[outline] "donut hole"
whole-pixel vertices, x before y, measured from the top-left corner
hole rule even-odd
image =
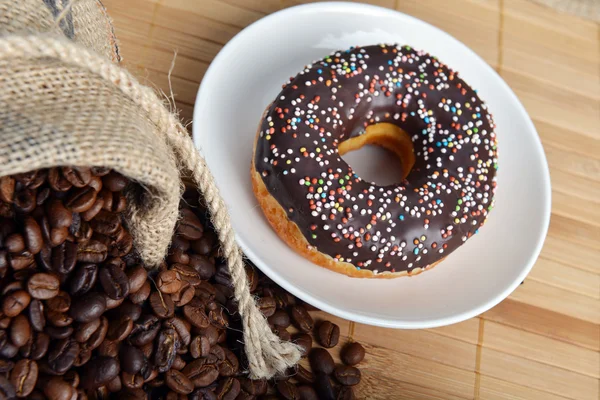
[[[367,127],[365,133],[342,142],[338,146],[338,152],[342,157],[362,179],[380,185],[388,185],[400,183],[407,177],[415,163],[415,156],[412,142],[409,135],[396,125],[389,123],[378,123]]]

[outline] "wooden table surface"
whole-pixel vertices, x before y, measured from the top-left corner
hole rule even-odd
[[[542,140],[551,169],[553,204],[549,234],[539,260],[524,284],[498,306],[480,316],[456,325],[430,330],[406,331],[377,328],[356,324],[323,314],[339,324],[344,335],[364,343],[368,353],[362,368],[364,378],[359,391],[359,398],[378,399],[599,399],[600,383],[600,33],[599,24],[563,14],[525,0],[372,0],[366,2],[396,9],[438,26],[468,45],[498,71],[519,97],[534,121]],[[178,55],[171,79],[180,116],[186,121],[191,121],[194,100],[201,80],[210,62],[227,41],[247,25],[269,13],[300,2],[291,0],[103,0],[114,21],[127,67],[144,81],[169,94],[168,73],[175,49]]]

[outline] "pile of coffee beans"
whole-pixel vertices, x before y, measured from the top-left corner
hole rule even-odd
[[[310,365],[303,363],[283,376],[269,381],[248,379],[241,327],[227,268],[222,258],[206,212],[195,189],[186,193],[181,203],[181,215],[168,256],[162,265],[149,271],[137,255],[123,219],[128,194],[136,193],[134,184],[116,172],[101,168],[61,167],[0,178],[0,399],[21,398],[58,400],[97,399],[354,399],[353,387],[360,382],[361,372],[355,367],[364,357],[364,349],[356,342],[342,347],[341,359],[345,365],[336,365],[326,349],[339,345],[340,327],[326,320],[316,325],[309,312],[311,308],[286,292],[248,264],[247,271],[251,288],[272,328],[282,339],[295,341],[304,351]],[[322,347],[313,348],[313,337]]]

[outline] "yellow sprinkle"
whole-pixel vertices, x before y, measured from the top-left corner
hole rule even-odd
[[[450,147],[450,148],[454,146],[452,142],[450,142],[449,144],[448,142],[448,147]]]
[[[300,153],[301,151],[302,153],[306,151],[306,148],[305,147],[301,147],[300,149]]]
[[[472,118],[475,119],[477,118],[477,115],[476,114],[472,114]]]
[[[335,209],[339,208],[339,203],[336,202],[334,206],[334,208],[337,208]]]
[[[287,165],[291,164],[291,160],[286,160],[286,164],[289,164]]]
[[[322,193],[322,187],[318,187],[320,188],[317,188],[317,192],[320,193]]]
[[[316,150],[317,153],[320,153],[321,151],[320,147],[319,149],[318,147]]]
[[[468,129],[467,132],[468,135],[471,135],[472,134],[472,130],[470,129]]]
[[[429,110],[428,112],[428,116],[429,114],[430,116],[433,114],[432,110]]]
[[[457,218],[455,218],[454,222],[457,223],[459,223],[461,221]]]
[[[383,216],[382,214],[381,219],[383,222],[386,218],[386,216],[384,215]]]
[[[367,224],[366,227],[367,229],[371,229],[372,227],[372,225],[371,224]]]
[[[483,175],[479,175],[479,180],[484,180],[484,176]]]
[[[267,139],[265,140],[270,140],[271,137],[272,136],[267,134],[265,138]]]
[[[465,103],[465,105],[468,109],[470,107],[470,103],[466,102],[468,103]]]
[[[462,110],[459,109],[457,112],[458,115],[461,115],[462,114]]]
[[[343,212],[343,207],[338,207],[338,211]]]
[[[269,127],[270,125],[271,127],[275,125],[274,124],[271,120],[269,123]]]

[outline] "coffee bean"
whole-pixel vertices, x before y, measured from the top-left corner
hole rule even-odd
[[[74,336],[75,340],[81,343],[87,342],[95,331],[100,327],[101,323],[101,319],[96,319],[85,323],[79,324],[75,331]]]
[[[191,340],[190,327],[190,323],[178,317],[173,317],[163,322],[163,326],[166,328],[174,329],[177,333],[179,343],[179,347],[186,347],[190,344]]]
[[[172,296],[175,306],[182,307],[189,303],[193,299],[195,295],[195,291],[194,287],[190,286],[183,286],[178,293],[173,294]]]
[[[106,384],[107,390],[111,393],[117,393],[121,391],[122,389],[122,383],[119,375],[118,375]]]
[[[232,376],[238,373],[239,366],[239,362],[235,354],[230,350],[226,348],[223,348],[225,358],[218,364],[219,373],[223,376]]]
[[[132,236],[128,233],[124,231],[124,234],[113,242],[109,247],[109,254],[114,257],[119,257],[127,255],[131,250],[133,246],[133,240]]]
[[[126,300],[118,308],[111,312],[110,316],[113,317],[122,316],[126,316],[135,321],[141,316],[142,308],[141,306],[132,303],[128,300]]]
[[[138,374],[130,374],[124,371],[121,374],[121,379],[123,386],[124,386],[129,389],[141,389],[144,383],[144,380],[142,376]],[[145,399],[148,397],[144,396],[143,398]]]
[[[189,346],[190,353],[193,358],[207,357],[210,351],[211,346],[209,340],[210,339],[206,336],[201,335],[194,337]]]
[[[80,264],[74,271],[69,280],[68,284],[69,292],[74,296],[80,296],[88,292],[95,284],[97,279],[98,271],[98,267],[94,264]]]
[[[288,400],[298,400],[299,396],[298,390],[294,384],[287,380],[281,380],[277,382],[276,388],[278,392],[283,399]]]
[[[31,326],[28,319],[25,315],[21,314],[13,318],[10,328],[10,340],[16,347],[20,347],[25,345],[29,340],[31,336],[32,332]]]
[[[312,347],[312,338],[310,335],[303,333],[299,334],[297,334],[294,338],[293,342],[297,344],[301,349],[302,353],[303,356],[307,355],[310,351]]]
[[[240,383],[236,378],[229,377],[220,381],[215,391],[217,399],[229,400],[233,400],[237,397],[241,390]]]
[[[59,327],[64,327],[69,326],[73,322],[73,318],[67,314],[51,310],[47,310],[46,313],[47,320],[52,326]]]
[[[118,214],[109,212],[104,210],[101,210],[90,223],[94,232],[96,232],[105,235],[110,235],[116,232],[120,228],[121,224],[120,217]]]
[[[53,342],[53,345],[48,354],[48,364],[51,369],[58,374],[62,374],[71,368],[80,350],[80,345],[75,340],[68,338]]]
[[[311,367],[314,372],[322,372],[326,374],[331,374],[335,368],[335,364],[331,356],[328,351],[322,348],[313,348],[309,354],[309,359]]]
[[[4,247],[11,253],[19,253],[25,250],[26,246],[24,236],[19,233],[14,233],[7,236],[4,240]]]
[[[26,397],[34,390],[38,377],[38,366],[36,362],[28,359],[22,359],[16,363],[10,375],[10,381],[16,390],[16,397]]]
[[[312,318],[306,309],[303,305],[296,305],[292,307],[291,312],[290,313],[296,327],[302,331],[307,333],[311,331],[314,327],[314,323]]]
[[[35,265],[35,261],[33,255],[27,251],[23,251],[23,252],[10,255],[10,265],[14,271],[19,271],[27,269],[31,269]],[[18,279],[15,272],[12,276],[16,279]],[[25,273],[29,273],[29,271],[25,271]]]
[[[73,222],[69,228],[69,233],[74,237],[77,242],[87,242],[92,238],[93,232],[89,224],[81,218],[80,214],[74,211],[73,216]]]
[[[172,248],[174,249],[170,249],[167,257],[167,261],[169,264],[173,264],[177,263],[186,265],[189,264],[190,259],[189,254],[177,248]]]
[[[313,387],[304,385],[297,388],[299,397],[297,397],[301,400],[319,400],[319,398]]]
[[[120,342],[112,340],[105,338],[105,340],[98,346],[97,350],[97,354],[101,356],[108,357],[116,358],[118,356],[120,347]]]
[[[204,230],[202,224],[198,218],[192,210],[185,208],[181,210],[181,218],[178,223],[176,232],[182,237],[187,240],[196,240],[200,239],[203,235]]]
[[[142,352],[138,348],[124,344],[121,347],[119,352],[121,364],[121,369],[126,372],[133,375],[137,374],[141,369],[144,363],[144,356]]]
[[[210,325],[210,321],[204,310],[202,308],[188,304],[183,307],[183,312],[185,316],[192,325],[198,328],[205,328]]]
[[[59,199],[53,199],[48,203],[46,207],[47,211],[48,221],[52,228],[68,228],[72,223],[72,212],[67,209]]]
[[[160,373],[165,372],[170,369],[177,353],[178,347],[178,339],[176,331],[173,329],[163,329],[158,336],[158,340],[157,349],[155,353],[154,363]]]
[[[209,312],[208,316],[211,324],[216,327],[220,329],[226,329],[229,325],[229,320],[226,314],[223,309],[219,306],[218,308]]]
[[[30,303],[32,297],[24,290],[17,290],[8,294],[3,298],[2,305],[2,310],[4,314],[8,317],[14,317],[21,313]]]
[[[130,294],[129,299],[132,303],[136,304],[140,304],[144,302],[149,297],[151,290],[150,282],[148,281],[147,280],[139,290],[135,292]]]
[[[89,322],[100,317],[106,309],[106,300],[100,293],[94,292],[90,292],[79,298],[73,303],[69,314],[78,322]]]
[[[109,323],[106,317],[102,316],[100,319],[100,324],[96,330],[91,334],[87,342],[86,341],[86,346],[92,350],[100,346],[105,339],[107,335]]]
[[[273,333],[274,333],[283,341],[290,341],[291,339],[291,335],[285,328],[276,326],[273,329]]]
[[[52,326],[48,326],[44,329],[52,339],[63,339],[67,338],[71,336],[73,332],[73,327],[71,326],[59,327]]]
[[[15,357],[17,355],[19,348],[16,346],[10,343],[6,343],[0,350],[0,356],[7,359],[11,359]]]
[[[65,179],[69,181],[72,185],[78,188],[82,188],[88,184],[92,178],[92,175],[90,169],[85,167],[63,167],[61,172]]]
[[[134,327],[128,339],[131,344],[135,346],[142,346],[150,342],[152,342],[157,335],[160,328],[160,323],[158,319],[154,316],[149,314],[144,314],[135,322]]]
[[[102,177],[103,186],[109,190],[113,192],[119,192],[125,189],[129,182],[129,180],[122,175],[114,171],[112,171],[106,175]]]
[[[174,312],[174,304],[172,300],[170,295],[155,291],[150,296],[149,302],[154,314],[160,318],[169,318],[173,316]]]
[[[99,280],[105,292],[111,299],[118,300],[125,298],[129,293],[129,279],[123,270],[113,264],[100,269],[99,274]]]
[[[199,240],[192,241],[191,246],[194,252],[201,255],[209,255],[213,249],[216,239],[212,232],[205,232]]]
[[[27,358],[34,360],[39,360],[43,358],[46,354],[48,350],[50,342],[50,337],[46,333],[40,332],[34,335],[34,339],[31,341],[31,345],[29,349],[29,354]]]
[[[80,214],[82,220],[88,222],[95,218],[96,216],[103,208],[105,200],[97,194],[94,204],[88,209]]]
[[[65,201],[65,206],[69,208],[73,211],[77,213],[81,213],[87,211],[93,206],[96,201],[96,197],[97,193],[93,188],[88,186],[89,187],[83,187],[70,191],[70,192]]]
[[[207,337],[210,344],[212,346],[216,345],[218,343],[220,332],[218,329],[211,325],[207,327],[202,329],[198,330],[200,334]]]
[[[364,358],[365,354],[365,350],[361,344],[354,342],[345,346],[341,353],[341,358],[344,363],[351,366],[355,365],[361,362]]]
[[[108,357],[97,357],[86,364],[82,371],[81,382],[84,389],[91,389],[99,387],[109,382],[119,375],[120,369],[118,361],[114,358]]]
[[[352,388],[348,386],[343,386],[345,387],[341,387],[337,395],[336,400],[354,400],[355,398],[354,393]]]
[[[272,297],[263,297],[258,300],[258,307],[265,317],[270,317],[275,313],[276,309],[276,302],[274,298]]]
[[[162,271],[158,274],[156,283],[158,288],[162,293],[171,294],[177,292],[181,287],[182,282],[177,272],[173,270],[165,270],[167,271]]]
[[[107,335],[108,339],[119,342],[127,338],[131,332],[133,328],[134,323],[132,319],[126,316],[122,316],[122,317],[116,320],[111,321],[108,328]]]
[[[206,257],[200,255],[194,254],[189,255],[189,266],[198,272],[200,279],[207,280],[212,278],[216,272],[216,268],[214,263],[210,262]]]
[[[189,397],[190,400],[218,400],[216,395],[211,389],[207,388],[199,388],[201,389],[196,389]]]
[[[78,249],[77,245],[73,243],[66,241],[65,242],[53,248],[51,252],[51,269],[57,273],[61,275],[65,275],[71,273],[75,267],[77,259]]]
[[[168,387],[172,390],[180,394],[190,394],[194,389],[194,384],[182,373],[176,370],[172,369],[165,374],[165,380]]]
[[[241,389],[249,394],[253,396],[258,396],[266,394],[268,387],[267,381],[265,379],[257,380],[252,380],[248,378],[240,378],[239,380],[241,385]]]
[[[14,362],[8,360],[0,359],[0,376],[4,376],[6,374],[11,372],[14,367]]]
[[[71,299],[68,293],[63,291],[60,291],[57,296],[47,300],[45,302],[48,309],[57,312],[63,313],[67,312],[70,308],[71,304]]]
[[[311,372],[299,364],[296,369],[295,374],[293,377],[299,382],[309,384],[309,383],[313,383],[314,379],[312,372]]]
[[[36,205],[36,191],[29,189],[25,189],[17,192],[14,198],[13,204],[16,211],[22,214],[29,214],[35,209]]]
[[[333,348],[338,344],[339,340],[340,331],[339,326],[329,321],[323,321],[318,328],[317,337],[321,345],[326,348]]]
[[[277,310],[272,316],[267,319],[269,323],[278,327],[285,328],[289,327],[291,323],[289,314],[286,312],[282,310]]]
[[[356,385],[360,382],[361,378],[361,373],[359,369],[355,367],[341,365],[336,367],[334,371],[334,375],[337,381],[343,385],[348,386],[352,386]]]
[[[319,399],[326,400],[335,400],[335,394],[333,386],[330,378],[327,374],[323,373],[317,373],[315,380],[315,388],[318,395]]]
[[[147,273],[145,269],[142,265],[137,265],[133,267],[126,270],[126,274],[129,280],[129,284],[130,292],[134,293],[141,289],[146,281],[147,277]]]
[[[96,264],[105,261],[108,255],[108,249],[106,245],[93,239],[87,242],[78,243],[77,261],[87,263],[94,263]]]
[[[27,289],[29,293],[33,298],[42,300],[49,299],[57,295],[58,295],[60,282],[57,276],[53,274],[47,273],[37,273],[29,278],[27,285]]]
[[[35,254],[39,253],[43,245],[43,239],[41,230],[39,225],[33,217],[29,216],[24,219],[24,229],[23,227],[25,243],[30,253],[35,255]]]
[[[208,363],[206,358],[200,358],[202,359],[195,360],[189,363],[182,371],[182,372],[187,378],[191,380],[195,387],[205,387],[213,383],[219,376],[219,372],[216,365]]]
[[[14,178],[10,176],[5,176],[0,178],[0,200],[1,200],[7,203],[12,203],[15,191],[15,184],[16,182]]]
[[[70,400],[76,392],[74,388],[70,384],[59,377],[51,377],[47,382],[43,388],[44,395],[50,400]]]
[[[176,264],[171,265],[170,270],[176,272],[182,282],[186,282],[193,286],[198,286],[202,282],[202,278],[201,278],[199,273],[192,267],[187,265],[181,264],[176,263]]]

